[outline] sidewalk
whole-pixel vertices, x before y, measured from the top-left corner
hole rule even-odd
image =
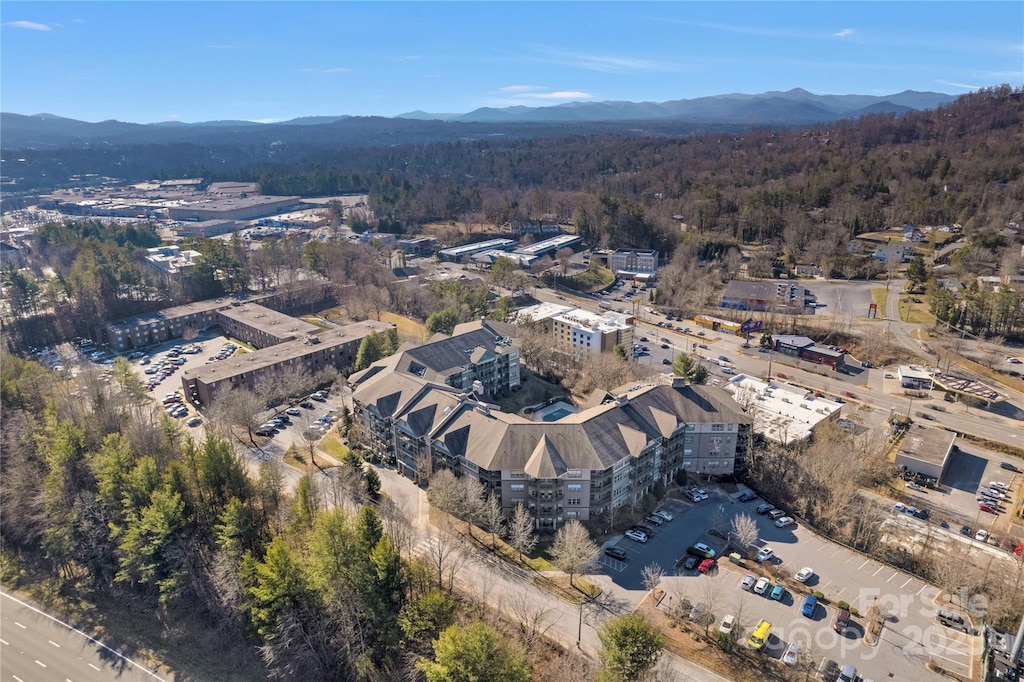
[[[597,651],[600,646],[597,630],[611,616],[629,612],[622,606],[628,602],[609,589],[610,581],[599,580],[605,592],[596,602],[579,607],[554,597],[531,582],[529,574],[521,568],[467,546],[463,551],[467,561],[456,577],[462,591],[482,601],[514,622],[525,617],[535,617],[542,634],[569,651],[579,645],[582,654],[593,661],[598,659]],[[375,467],[381,479],[382,491],[396,500],[404,500],[407,511],[415,511],[414,525],[425,535],[419,546],[426,544],[434,532],[429,520],[429,506],[426,493],[414,483],[391,469]],[[673,672],[678,682],[728,682],[726,678],[665,650],[659,663]]]

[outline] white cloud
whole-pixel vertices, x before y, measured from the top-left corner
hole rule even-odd
[[[522,93],[535,91],[545,89],[540,86],[526,85],[510,85],[501,88],[497,91],[505,93]]]
[[[968,90],[977,90],[987,86],[981,85],[975,85],[958,83],[945,80],[941,79],[937,79],[937,83],[953,87],[960,88]]]
[[[263,118],[261,119],[254,119],[253,122],[258,123],[265,124],[269,124],[278,122],[283,119],[277,118]]]
[[[832,37],[845,38],[855,34],[857,32],[853,29],[849,28],[845,28],[840,31],[832,34],[831,35]]]
[[[49,25],[35,22],[19,20],[5,23],[4,25],[14,28],[19,28],[29,30],[46,32],[47,31],[51,31],[53,27]]]
[[[640,58],[569,52],[548,49],[544,50],[550,57],[539,60],[595,71],[607,73],[620,73],[642,71],[673,71],[680,70],[680,66],[669,63]]]
[[[569,100],[592,99],[594,95],[581,91],[556,91],[545,93],[534,92],[528,93],[522,93],[516,96],[525,99],[552,100]]]

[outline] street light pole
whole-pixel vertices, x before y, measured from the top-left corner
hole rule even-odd
[[[581,594],[579,601],[579,616],[578,633],[576,643],[578,649],[581,649],[582,629],[582,622],[583,608],[584,598]]]

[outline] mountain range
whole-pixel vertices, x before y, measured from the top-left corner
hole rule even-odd
[[[871,113],[901,114],[914,110],[932,109],[956,99],[944,93],[909,91],[883,96],[861,95],[817,95],[798,88],[783,92],[774,91],[757,94],[733,94],[658,102],[573,102],[547,107],[480,108],[464,114],[437,114],[415,111],[395,117],[308,116],[271,124],[234,120],[187,123],[175,121],[141,124],[110,120],[93,123],[48,114],[24,115],[13,113],[0,113],[3,149],[38,149],[115,144],[258,144],[321,141],[355,146],[416,143],[501,136],[533,137],[570,132],[590,133],[614,131],[632,134],[681,134],[759,126],[791,127],[857,117]]]

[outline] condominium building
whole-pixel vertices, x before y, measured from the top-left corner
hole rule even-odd
[[[655,250],[619,249],[612,252],[609,256],[609,267],[618,277],[626,279],[649,280],[656,276],[658,266],[659,252]]]
[[[441,467],[449,469],[459,476],[473,476],[499,497],[504,513],[511,514],[517,504],[526,506],[539,529],[554,529],[571,519],[588,520],[625,505],[637,503],[659,483],[666,484],[681,470],[703,475],[730,475],[745,455],[750,422],[721,389],[690,385],[676,379],[671,385],[647,385],[611,393],[591,407],[549,423],[506,413],[463,392],[394,370],[390,358],[350,378],[356,412],[364,420],[368,445],[382,457],[393,458],[402,473],[415,479]]]
[[[633,318],[630,314],[608,311],[598,314],[577,308],[551,317],[553,342],[559,347],[571,353],[584,352],[612,352],[616,345],[621,345],[628,351],[633,347]]]

